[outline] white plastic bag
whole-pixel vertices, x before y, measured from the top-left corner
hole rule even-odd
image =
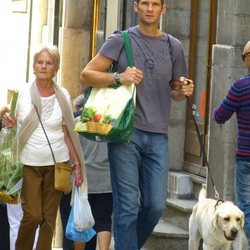
[[[90,205],[88,201],[88,196],[83,192],[81,192],[81,189],[77,187],[75,188],[73,206],[74,219],[74,223],[77,231],[81,231],[92,228],[93,227],[95,223],[92,213]]]
[[[92,228],[80,231],[77,231],[74,222],[74,213],[73,215],[74,208],[73,210],[74,204],[73,206],[70,213],[66,228],[66,232],[65,234],[67,239],[74,241],[87,242],[91,240],[96,233],[94,229]]]

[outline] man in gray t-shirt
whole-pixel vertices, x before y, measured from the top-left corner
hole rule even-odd
[[[134,59],[134,63],[138,69],[143,69],[143,77],[140,84],[136,87],[137,94],[136,98],[135,127],[145,131],[159,133],[166,133],[168,126],[170,111],[171,89],[168,83],[173,79],[178,79],[182,76],[187,76],[187,71],[182,44],[175,38],[169,34],[163,33],[156,37],[146,35],[140,32],[139,26],[135,26],[128,29],[128,30],[132,44],[132,50]],[[122,37],[121,32],[117,31],[110,37],[107,40],[98,53],[111,59],[116,63],[117,71],[121,72],[125,71],[128,65],[126,54],[124,48],[123,38]]]
[[[168,169],[168,142],[167,131],[169,122],[171,98],[177,101],[184,100],[186,96],[192,95],[194,87],[193,82],[186,78],[187,73],[182,44],[177,39],[170,35],[162,32],[158,29],[160,17],[166,10],[166,6],[162,0],[137,0],[134,5],[134,10],[138,13],[139,25],[128,29],[131,41],[135,67],[129,67],[124,49],[124,45],[121,32],[117,31],[110,37],[106,41],[97,55],[86,65],[81,74],[81,82],[86,85],[104,87],[113,84],[136,84],[136,104],[134,125],[130,143],[108,143],[108,154],[110,165],[112,189],[113,194],[114,236],[116,250],[137,250],[141,248],[158,222],[165,207]],[[114,73],[107,73],[108,68],[112,63],[118,71]]]

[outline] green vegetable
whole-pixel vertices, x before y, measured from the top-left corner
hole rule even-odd
[[[11,191],[22,178],[22,165],[19,161],[18,157],[18,153],[16,151],[12,150],[12,146],[14,146],[13,142],[17,143],[16,136],[16,126],[10,128],[3,128],[0,133],[0,200],[9,203],[18,203],[19,198],[20,194],[20,188]],[[18,95],[18,91],[13,91],[12,102],[11,100],[10,116],[14,117],[17,100]]]
[[[85,109],[84,107],[81,117],[81,121],[86,122],[90,120],[94,115],[96,113],[96,109],[93,107],[86,107]]]
[[[18,91],[13,91],[12,99],[11,103],[10,114],[11,117],[14,117],[15,113],[16,105],[18,97]]]
[[[110,124],[110,120],[111,122],[112,116],[110,115],[105,115],[103,119],[102,123],[106,124]]]

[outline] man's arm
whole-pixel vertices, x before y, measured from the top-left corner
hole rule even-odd
[[[213,110],[212,117],[218,124],[222,124],[229,120],[239,107],[239,102],[237,101],[232,101],[233,99],[231,94],[231,98],[229,98],[229,94],[230,96],[229,92],[224,98],[220,105]]]
[[[108,71],[109,66],[113,63],[112,59],[111,59],[100,54],[97,54],[85,67],[81,73],[80,76],[80,80],[83,85],[88,85],[96,87],[103,87],[111,85],[114,81],[113,77],[113,73],[106,72]]]
[[[113,62],[113,60],[100,54],[97,54],[86,66],[81,73],[80,78],[82,84],[97,87],[105,87],[113,84],[114,82],[114,73],[107,72],[107,71],[109,67]],[[132,68],[128,66],[124,72],[120,72],[120,83],[123,84],[133,84],[131,83],[139,84],[143,78],[143,74],[141,70],[140,70],[135,67]]]

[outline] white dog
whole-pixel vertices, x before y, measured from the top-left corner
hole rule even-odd
[[[244,250],[248,249],[247,244],[246,237],[243,230],[244,222],[244,213],[235,205],[230,201],[226,201],[224,202],[206,198],[207,194],[206,189],[202,188],[200,192],[198,202],[193,208],[193,210],[189,220],[189,250],[198,250],[200,240],[203,239],[203,250],[228,250],[232,248],[239,250]]]

